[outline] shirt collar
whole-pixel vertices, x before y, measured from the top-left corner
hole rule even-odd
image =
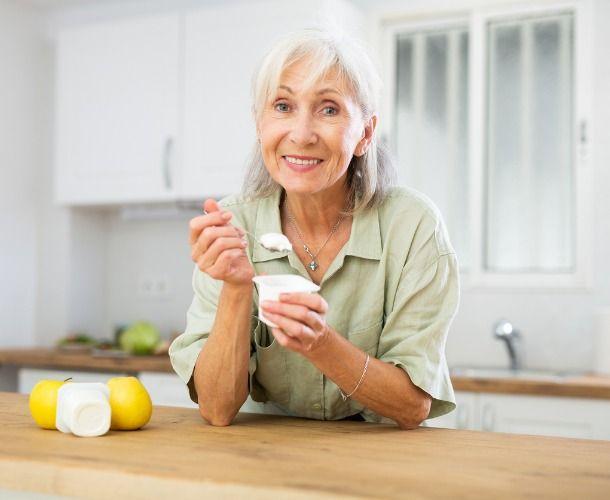
[[[345,247],[345,254],[368,259],[381,260],[382,250],[378,209],[376,207],[371,209],[364,209],[353,217],[350,237]],[[256,216],[255,235],[258,240],[263,233],[282,233],[279,205],[280,197],[282,191],[279,189],[272,194],[261,199],[259,203]],[[252,262],[261,262],[283,258],[288,255],[288,252],[272,252],[257,244],[253,248]]]

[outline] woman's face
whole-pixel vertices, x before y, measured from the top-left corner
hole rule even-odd
[[[271,95],[263,111],[257,127],[264,162],[271,177],[288,192],[311,194],[326,190],[344,177],[354,153],[358,156],[363,155],[370,140],[370,131],[365,125],[361,111],[350,89],[332,71],[326,78],[319,81],[310,88],[303,88],[301,84],[306,78],[308,66],[306,61],[294,64],[283,71],[276,94]]]

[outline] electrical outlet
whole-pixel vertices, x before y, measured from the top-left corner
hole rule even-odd
[[[169,279],[167,275],[141,275],[138,280],[137,287],[137,295],[142,298],[149,299],[153,299],[168,298],[171,294]]]

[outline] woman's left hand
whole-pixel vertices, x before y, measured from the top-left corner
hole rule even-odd
[[[324,343],[330,335],[330,330],[325,320],[325,316],[328,309],[328,304],[320,295],[309,293],[289,293],[280,295],[280,301],[263,301],[262,306],[265,316],[279,327],[271,330],[277,342],[282,346],[306,356],[310,355]]]

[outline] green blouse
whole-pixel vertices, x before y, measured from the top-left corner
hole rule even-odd
[[[350,238],[331,264],[321,282],[320,294],[328,303],[327,323],[357,347],[382,361],[393,364],[406,371],[412,382],[434,398],[428,418],[440,416],[455,409],[455,399],[445,356],[446,337],[459,303],[459,281],[457,260],[441,216],[435,206],[423,195],[411,189],[400,187],[392,190],[378,208],[365,210],[353,217]],[[323,420],[335,420],[358,414],[368,421],[379,422],[383,419],[352,398],[344,402],[337,386],[304,357],[279,345],[266,325],[257,319],[258,297],[255,289],[252,315],[249,388],[252,399],[259,402],[271,402],[290,415]],[[193,280],[194,298],[188,310],[186,330],[171,344],[169,352],[173,368],[189,388],[191,400],[198,402],[192,376],[196,360],[213,326],[222,281],[214,280],[195,266]],[[259,237],[266,232],[282,233],[279,208],[280,191],[268,197],[248,201],[232,196],[223,200],[220,205],[233,213],[232,222]],[[249,245],[247,249],[256,274],[299,274],[310,279],[303,265],[295,253],[272,253],[257,245]]]

